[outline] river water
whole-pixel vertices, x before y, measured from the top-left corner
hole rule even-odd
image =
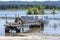
[[[47,34],[59,34],[60,36],[60,18],[59,20],[60,16],[60,13],[59,15],[60,11],[60,10],[56,10],[57,15],[56,13],[56,15],[49,14],[53,11],[51,10],[46,10],[45,13],[47,14],[44,14],[49,16],[49,18],[55,18],[55,17],[59,19],[49,19],[49,21],[48,25],[45,26],[43,31],[40,33]],[[18,13],[20,17],[21,16],[27,15],[27,11],[25,10],[16,10],[14,11],[0,11],[0,17],[2,16],[6,17],[5,16],[6,13],[9,17],[14,17],[16,13],[18,16]],[[0,19],[0,36],[5,36],[5,28],[4,23],[5,25],[5,19]],[[8,21],[13,22],[14,22],[14,19],[8,19]]]

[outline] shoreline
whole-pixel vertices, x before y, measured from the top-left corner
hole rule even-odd
[[[28,36],[4,36],[2,37],[1,35],[0,40],[9,40],[7,39],[12,40],[60,40],[60,36],[55,36],[57,35],[53,36],[55,35],[51,36],[53,35],[46,35],[40,34],[36,34],[32,33],[34,34],[24,34]]]
[[[17,33],[17,35],[15,34],[10,34],[12,36],[21,36],[21,35],[25,36],[23,35],[28,36],[35,35],[39,35],[42,36],[40,35],[45,36],[59,36],[60,38],[60,34],[48,34],[36,33]],[[10,33],[6,33],[8,34]],[[9,35],[8,36],[9,38]]]
[[[27,9],[8,9],[4,10],[0,10],[1,11],[10,11],[8,12],[13,11],[11,12],[16,11],[25,10]]]
[[[28,10],[26,9],[6,9],[4,10],[0,10],[1,11],[15,11],[24,10]],[[47,10],[52,10],[54,9],[44,9]],[[60,9],[55,9],[55,10],[59,10],[60,12]]]

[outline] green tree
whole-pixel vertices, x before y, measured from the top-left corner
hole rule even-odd
[[[33,7],[33,10],[34,14],[38,14],[37,9],[36,7]]]
[[[28,8],[27,10],[27,14],[31,15],[32,13],[32,8]]]
[[[44,9],[45,11],[45,6],[41,4],[40,7],[40,14],[43,14],[41,15],[45,14]]]
[[[45,10],[45,6],[42,4],[41,3],[40,8],[41,10]]]

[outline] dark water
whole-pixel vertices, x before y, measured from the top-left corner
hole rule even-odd
[[[53,19],[49,20],[49,21],[48,25],[45,25],[43,30],[40,30],[35,33],[37,33],[50,34],[59,34],[60,36],[60,20],[58,19],[57,21],[56,19]],[[0,16],[5,16],[5,14],[8,14],[8,16],[12,17],[10,16],[14,17],[16,12],[18,14],[20,15],[18,16],[27,15],[26,13],[28,13],[24,10],[25,11],[19,10],[21,11],[0,11]],[[4,23],[5,25],[5,19],[0,19],[0,36],[5,36],[5,28]],[[45,12],[48,14],[49,18],[52,17],[57,16],[57,19],[58,17],[59,19],[60,14],[59,15],[60,11],[56,11],[57,13],[57,14],[53,16],[49,16],[48,12],[49,13],[51,12],[47,11]],[[12,20],[8,19],[9,22],[14,22],[13,18]],[[36,30],[38,29],[37,27]]]

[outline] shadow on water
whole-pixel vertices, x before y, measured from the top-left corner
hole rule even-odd
[[[30,28],[32,30],[25,32],[22,33],[22,34],[20,33],[13,34],[7,33],[4,34],[7,36],[27,36],[25,35],[21,35],[23,34],[30,33],[42,33],[40,32],[44,30],[44,27],[40,27],[39,25],[37,26],[38,25],[34,25],[30,26]]]

